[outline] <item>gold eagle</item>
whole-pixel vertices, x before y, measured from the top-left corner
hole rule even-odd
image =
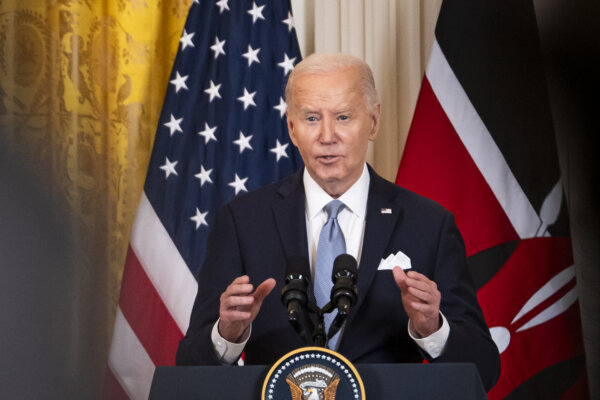
[[[323,400],[335,400],[337,388],[341,378],[338,377],[329,384],[323,391]],[[303,393],[302,389],[288,378],[286,378],[286,382],[290,388],[291,396],[292,400],[304,400]]]
[[[289,379],[286,378],[286,382],[287,382],[290,388],[291,396],[292,400],[303,400],[303,393],[301,388]]]

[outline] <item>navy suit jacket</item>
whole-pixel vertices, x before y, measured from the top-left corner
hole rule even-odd
[[[444,353],[429,362],[473,362],[477,365],[485,387],[488,391],[498,379],[500,363],[498,351],[490,336],[476,298],[476,294],[467,271],[464,244],[451,214],[438,204],[383,179],[369,167],[370,181],[364,238],[358,272],[358,298],[347,321],[337,350],[354,363],[422,362],[427,356],[407,334],[408,318],[401,303],[401,292],[395,283],[391,270],[377,270],[382,258],[401,251],[411,259],[412,268],[435,281],[441,293],[441,310],[449,322],[450,332]],[[207,257],[198,278],[198,292],[187,333],[180,343],[177,353],[177,365],[219,365],[211,340],[211,330],[218,317],[220,295],[236,277],[247,274],[255,286],[270,277],[277,279],[276,287],[265,299],[258,315],[252,325],[252,332],[245,349],[245,364],[271,364],[287,352],[306,345],[287,320],[287,309],[280,303],[286,260],[293,256],[308,256],[307,234],[305,216],[305,196],[301,170],[288,178],[237,198],[221,209],[209,239]]]

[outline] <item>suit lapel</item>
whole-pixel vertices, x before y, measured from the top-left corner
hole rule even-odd
[[[305,213],[305,197],[302,176],[303,170],[301,169],[289,180],[279,188],[278,192],[281,196],[281,200],[275,203],[273,209],[275,219],[280,239],[283,245],[285,255],[287,259],[294,256],[303,256],[308,258],[308,250],[306,226]]]
[[[395,195],[394,191],[386,190],[387,182],[380,177],[370,168],[371,178],[367,207],[366,222],[362,249],[357,281],[358,292],[357,303],[353,306],[353,310],[347,322],[347,325],[351,323],[365,298],[377,271],[381,259],[386,256],[385,252],[401,213],[401,207],[397,204],[393,202]]]
[[[295,256],[302,256],[308,259],[308,249],[305,210],[305,194],[302,176],[303,168],[289,180],[279,188],[278,192],[282,199],[275,203],[273,207],[274,216],[286,260]],[[308,342],[307,345],[312,345],[312,336],[317,317],[314,314],[305,312],[303,326],[306,332]],[[312,302],[314,297],[312,290],[308,290],[308,295]],[[281,265],[282,271],[287,266]]]

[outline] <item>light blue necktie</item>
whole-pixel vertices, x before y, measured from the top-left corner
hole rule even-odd
[[[324,209],[328,216],[327,222],[323,225],[319,238],[317,250],[314,286],[314,292],[317,305],[321,308],[327,304],[330,300],[331,290],[333,286],[332,277],[333,262],[338,255],[346,253],[346,245],[344,235],[340,228],[337,218],[340,211],[344,208],[344,204],[339,200],[333,200],[326,205]],[[324,315],[326,334],[333,320],[337,314],[337,309],[332,312]],[[329,340],[329,348],[334,349],[336,347],[340,332]]]

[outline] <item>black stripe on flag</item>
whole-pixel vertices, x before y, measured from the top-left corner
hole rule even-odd
[[[513,173],[538,213],[546,196],[557,182],[560,176],[554,132],[546,88],[534,9],[531,2],[520,0],[495,0],[482,2],[462,0],[443,2],[436,28],[436,38],[445,56],[473,105],[500,149]]]

